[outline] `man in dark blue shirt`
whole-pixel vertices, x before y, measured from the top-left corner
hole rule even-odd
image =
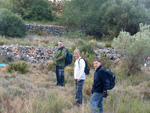
[[[108,95],[107,94],[107,90],[109,86],[109,80],[106,75],[106,71],[101,65],[100,61],[97,59],[95,59],[93,63],[94,65],[95,70],[94,77],[94,81],[92,90],[92,94],[93,94],[90,100],[90,104],[92,109],[92,113],[103,113],[103,96],[105,99]]]

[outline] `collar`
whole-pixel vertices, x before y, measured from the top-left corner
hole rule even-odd
[[[65,47],[63,46],[59,48],[57,49],[63,49]]]
[[[77,59],[78,61],[81,57],[81,56]]]
[[[101,64],[96,70],[96,73],[102,66]]]

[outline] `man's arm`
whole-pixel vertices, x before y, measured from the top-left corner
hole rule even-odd
[[[58,61],[64,59],[65,59],[66,55],[66,53],[67,53],[65,48],[63,48],[61,56],[60,56],[55,60]]]
[[[100,74],[102,78],[102,83],[103,81],[104,86],[103,90],[107,90],[109,86],[109,80],[107,76],[106,77],[106,73],[103,69],[102,71],[101,69]]]
[[[108,96],[107,91],[107,90],[109,86],[109,80],[107,76],[106,77],[106,72],[103,70],[100,71],[100,72],[102,79],[103,85],[104,83],[103,93],[103,97],[106,98]]]
[[[83,59],[79,59],[79,66],[80,70],[78,74],[79,74],[79,78],[81,78],[81,77],[84,73],[85,65],[85,61]],[[77,80],[80,81],[80,79]]]

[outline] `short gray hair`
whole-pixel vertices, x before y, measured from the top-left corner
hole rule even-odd
[[[77,52],[80,54],[80,50],[74,50],[74,53]]]

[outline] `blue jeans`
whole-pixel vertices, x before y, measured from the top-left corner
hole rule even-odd
[[[84,81],[85,80],[80,80],[79,83],[76,79],[75,81],[76,85],[76,94],[75,101],[80,104],[82,104],[82,92]]]
[[[90,104],[92,109],[92,113],[103,113],[103,93],[100,93],[94,92],[90,100]]]
[[[56,75],[57,81],[57,85],[65,86],[64,79],[64,67],[60,66],[56,66]]]

